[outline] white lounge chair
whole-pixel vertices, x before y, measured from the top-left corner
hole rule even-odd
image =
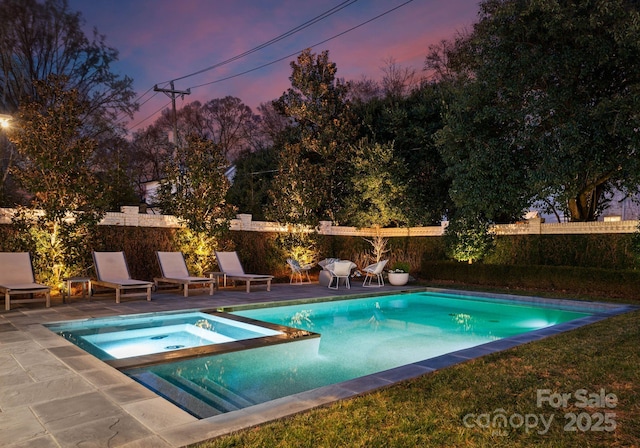
[[[377,263],[372,264],[366,267],[361,271],[364,276],[363,287],[380,287],[384,286],[384,281],[382,271],[389,260],[384,260]],[[372,279],[375,277],[377,280],[377,284],[372,284]]]
[[[227,279],[234,281],[241,281],[246,283],[246,292],[249,293],[251,282],[266,282],[267,286],[267,291],[270,291],[271,280],[272,280],[274,276],[261,274],[249,274],[245,273],[236,252],[215,252],[216,257],[220,271],[223,272],[225,284]]]
[[[331,264],[326,265],[324,269],[328,270],[331,276],[328,288],[333,289],[338,289],[339,285],[340,279],[344,279],[345,285],[350,290],[350,283],[349,279],[351,272],[353,268],[357,267],[353,262],[349,261],[341,260],[343,261],[337,261]],[[332,286],[334,280],[335,278],[335,287]]]
[[[184,297],[188,297],[190,285],[200,285],[204,287],[208,286],[209,291],[209,295],[213,295],[214,291],[214,287],[216,280],[211,278],[191,276],[189,272],[182,252],[169,252],[157,251],[156,253],[162,276],[158,278],[154,278],[154,282],[157,288],[159,282],[182,285]]]
[[[50,307],[50,287],[35,282],[31,258],[29,252],[0,252],[0,292],[5,294],[5,310],[9,311],[12,303],[45,302],[47,308]],[[30,298],[11,299],[11,295],[30,295]],[[44,297],[33,297],[34,294],[44,294]]]
[[[288,258],[287,263],[291,269],[290,280],[290,284],[293,283],[294,278],[297,277],[298,280],[295,282],[303,283],[303,276],[306,275],[307,282],[311,283],[308,271],[314,266],[312,264],[308,264],[303,266],[302,267],[298,261],[292,258]]]
[[[129,273],[124,254],[124,252],[93,252],[93,257],[97,280],[92,281],[93,285],[114,289],[116,293],[116,303],[120,303],[120,299],[126,297],[146,297],[147,301],[151,301],[151,290],[154,284],[146,281],[132,279]]]

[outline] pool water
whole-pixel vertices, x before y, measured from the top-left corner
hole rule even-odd
[[[370,298],[311,303],[237,311],[235,315],[318,333],[322,337],[139,368],[122,370],[151,389],[201,418],[231,411],[267,401],[431,358],[447,353],[566,322],[589,315],[586,310],[574,311],[437,293],[424,292]]]
[[[158,313],[146,315],[122,316],[56,323],[47,325],[49,329],[64,337],[100,359],[107,360],[133,358],[146,355],[164,353],[217,344],[222,344],[251,339],[282,335],[281,331],[202,312],[181,312],[179,313]]]
[[[196,347],[204,345],[230,342],[236,340],[231,337],[190,324],[165,326],[158,328],[116,331],[105,334],[86,335],[82,337],[90,343],[97,346],[102,350],[117,359],[139,356],[171,350]]]

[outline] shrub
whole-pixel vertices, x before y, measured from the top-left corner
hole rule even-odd
[[[495,246],[494,236],[489,227],[489,223],[475,219],[462,219],[453,220],[447,228],[445,232],[445,243],[447,250],[447,254],[452,258],[458,261],[466,261],[470,264],[474,261],[481,260]]]
[[[411,272],[410,271],[410,267],[409,263],[400,261],[396,261],[392,266],[392,270],[395,271],[401,271],[407,273]]]

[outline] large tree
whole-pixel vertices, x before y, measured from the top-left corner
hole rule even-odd
[[[392,146],[393,152],[391,160],[382,164],[390,169],[389,173],[397,185],[403,184],[402,194],[388,195],[385,200],[391,201],[402,210],[401,216],[397,215],[393,221],[397,225],[428,225],[439,222],[450,210],[451,206],[448,193],[449,181],[445,174],[445,167],[434,140],[434,134],[441,129],[442,96],[441,90],[437,84],[423,82],[420,86],[407,90],[396,89],[389,91],[382,89],[386,93],[382,96],[364,101],[356,100],[354,110],[363,125],[360,130],[366,138],[385,146]],[[401,86],[403,83],[387,81],[389,85]],[[405,73],[395,66],[394,71]]]
[[[252,214],[255,221],[267,220],[265,213],[268,203],[269,197],[268,193],[276,171],[276,147],[253,151],[246,150],[239,155],[235,162],[236,169],[232,184],[227,193],[227,201],[237,208],[240,213]]]
[[[364,138],[354,145],[350,145],[353,166],[351,182],[352,193],[345,199],[345,215],[347,219],[346,224],[353,225],[357,227],[379,227],[398,226],[407,224],[407,218],[404,207],[407,189],[405,180],[407,171],[401,159],[395,157],[393,143],[383,144],[371,142]]]
[[[124,123],[121,118],[132,113],[137,107],[134,101],[135,93],[132,89],[132,79],[114,74],[110,65],[117,60],[118,52],[105,44],[105,37],[94,30],[93,36],[87,37],[82,29],[83,21],[80,13],[69,11],[67,0],[0,0],[0,113],[15,114],[24,101],[32,101],[38,94],[35,82],[45,80],[51,75],[66,77],[65,89],[74,91],[89,107],[83,112],[81,133],[96,140],[99,146],[103,146],[101,169],[108,170],[109,149],[107,142],[111,140],[114,132],[121,131]],[[9,179],[7,175],[17,156],[13,145],[3,145],[0,149],[0,202],[7,203],[11,192],[4,189]],[[101,162],[95,158],[96,165]]]
[[[344,202],[349,192],[350,171],[351,167],[349,145],[355,142],[357,136],[347,95],[348,86],[336,78],[337,65],[330,61],[328,51],[315,55],[307,48],[292,64],[291,87],[274,104],[276,109],[291,121],[291,127],[286,131],[287,139],[279,156],[279,171],[273,183],[273,205],[270,216],[281,222],[298,223],[316,223],[320,220],[339,222],[344,211]]]
[[[153,181],[158,181],[165,177],[165,166],[174,157],[174,146],[169,140],[166,130],[154,124],[146,128],[135,132],[131,143],[133,147],[132,153],[132,158],[130,162],[133,169],[131,175],[136,185],[138,192],[141,198],[144,190],[144,184]]]
[[[234,209],[225,203],[225,196],[229,187],[229,182],[224,173],[226,161],[220,146],[211,141],[195,135],[187,135],[185,146],[178,148],[176,156],[165,168],[165,175],[158,192],[158,198],[159,204],[165,214],[172,214],[182,219],[191,231],[215,236],[228,226],[228,220],[233,214]]]
[[[53,286],[59,285],[64,276],[86,274],[85,269],[89,266],[91,238],[99,221],[105,213],[111,185],[102,183],[93,171],[93,161],[97,145],[96,140],[82,134],[83,124],[82,119],[90,108],[90,103],[75,89],[67,88],[66,77],[51,75],[46,80],[34,82],[35,94],[31,102],[22,102],[16,115],[20,125],[11,129],[9,136],[21,157],[11,169],[20,186],[30,194],[31,211],[22,208],[13,221],[22,231],[19,237],[25,250],[35,251],[39,270],[46,274],[45,281]]]
[[[96,141],[82,134],[82,118],[86,113],[90,105],[76,89],[67,89],[66,78],[50,75],[47,80],[34,82],[36,94],[31,102],[22,102],[17,115],[20,126],[11,130],[10,139],[16,146],[22,158],[12,169],[21,186],[33,196],[31,200],[33,208],[43,210],[47,218],[54,221],[63,221],[70,212],[81,219],[97,222],[105,212],[107,187],[100,184],[92,170],[92,162],[97,146]]]
[[[254,136],[261,117],[254,114],[251,108],[243,103],[239,98],[228,96],[226,97],[213,99],[203,104],[199,101],[194,101],[185,105],[176,114],[177,141],[179,146],[187,136],[197,136],[214,142],[230,164],[241,152],[251,146],[251,140]],[[174,126],[174,119],[173,112],[169,109],[165,109],[159,119],[154,123],[153,127],[162,129],[166,132],[173,132]]]
[[[640,138],[640,14],[636,0],[591,0],[569,1],[547,0],[487,0],[481,3],[479,20],[468,35],[440,48],[440,57],[431,56],[430,62],[452,87],[455,97],[446,112],[444,129],[439,136],[440,148],[452,179],[451,194],[460,210],[492,220],[513,219],[534,202],[540,200],[562,210],[574,221],[595,220],[607,193],[615,188],[634,193],[640,183],[640,158],[637,154]]]

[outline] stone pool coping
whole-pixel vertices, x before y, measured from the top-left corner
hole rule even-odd
[[[184,298],[178,294],[154,293],[152,301],[127,301],[117,305],[110,299],[72,300],[67,304],[56,304],[49,309],[35,306],[22,307],[0,314],[0,445],[8,447],[42,447],[73,446],[85,443],[95,446],[160,447],[178,447],[198,442],[358,395],[484,355],[550,336],[640,308],[629,305],[623,305],[492,294],[509,301],[535,300],[539,303],[560,303],[567,306],[597,305],[595,314],[577,320],[470,348],[336,384],[297,394],[221,415],[200,420],[153,393],[119,371],[98,360],[47,329],[43,324],[48,322],[123,314],[170,311],[180,309],[236,308],[240,306],[271,305],[281,302],[289,304],[302,301],[360,297],[372,293],[370,289],[352,285],[351,289],[334,291],[318,285],[276,285],[268,292],[259,288],[247,295],[244,289],[224,289],[209,297],[203,294]],[[445,289],[386,286],[378,290],[381,295],[407,290],[463,293],[470,296],[486,297],[490,294]]]

